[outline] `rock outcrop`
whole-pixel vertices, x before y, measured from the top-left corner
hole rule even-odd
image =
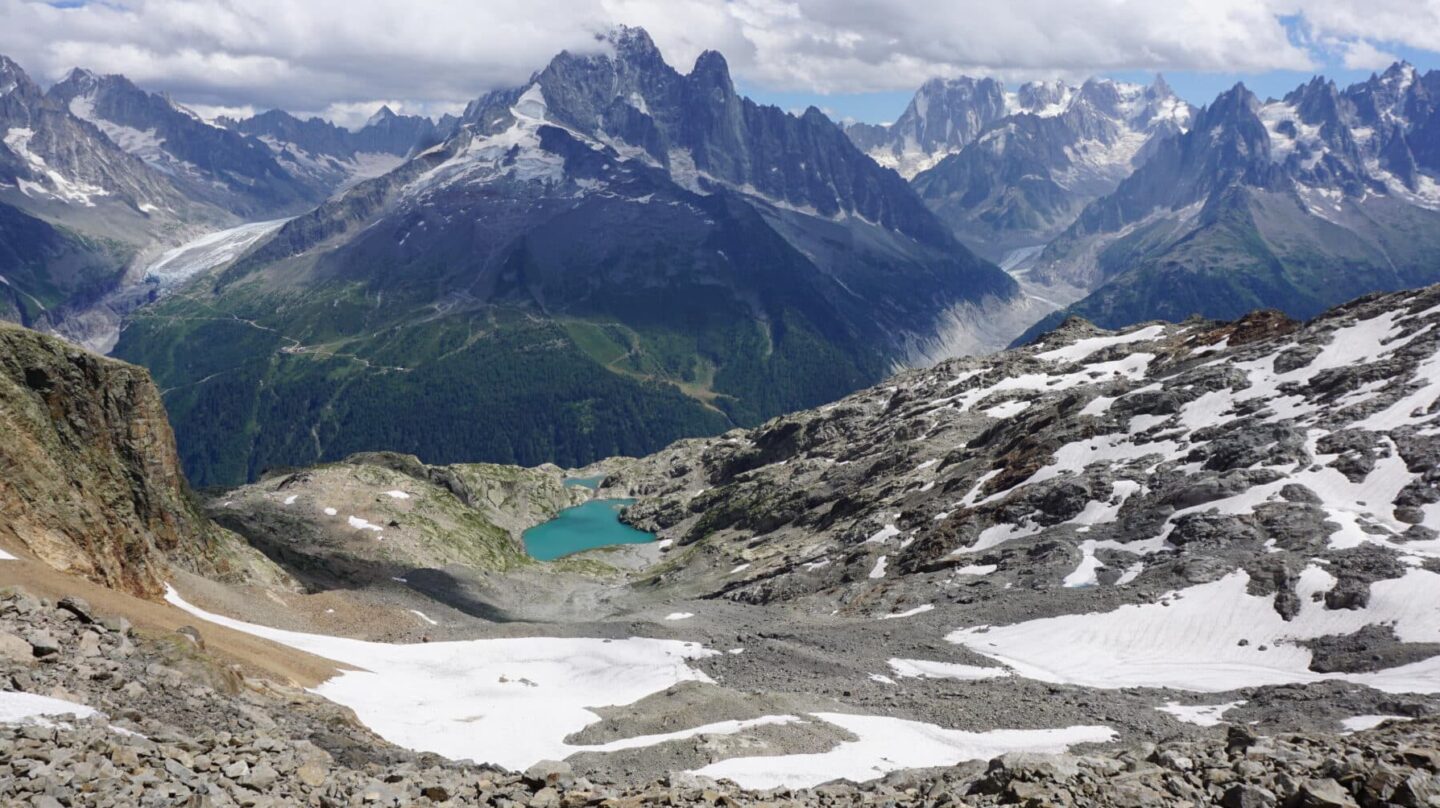
[[[388,581],[413,569],[458,565],[481,571],[506,571],[529,563],[522,542],[522,531],[554,517],[561,509],[582,503],[589,495],[584,488],[564,485],[564,471],[550,464],[534,468],[486,464],[426,465],[412,455],[386,452],[356,454],[341,462],[271,475],[257,483],[221,493],[206,502],[206,512],[216,523],[236,532],[316,589]]]
[[[284,578],[280,572],[237,538],[210,523],[198,510],[178,465],[174,439],[159,392],[143,369],[96,355],[55,338],[0,323],[0,465],[0,545],[26,551],[53,568],[138,595],[152,597],[162,592],[166,568],[172,563],[208,576],[230,579],[259,576],[275,584]]]

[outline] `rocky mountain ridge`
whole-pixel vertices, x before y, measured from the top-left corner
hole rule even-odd
[[[1279,100],[1261,101],[1239,84],[1199,113],[1192,131],[1160,143],[1146,162],[1111,194],[1094,202],[1031,263],[1027,276],[1034,283],[1089,292],[1069,310],[1110,327],[1153,318],[1180,319],[1193,313],[1229,319],[1257,307],[1274,306],[1304,318],[1365,292],[1406,288],[1435,282],[1435,218],[1440,215],[1435,176],[1440,167],[1428,155],[1440,71],[1421,76],[1411,65],[1398,63],[1385,72],[1343,90],[1319,77]],[[1031,330],[1033,335],[1059,321],[1053,318]]]
[[[964,598],[982,624],[1013,613],[984,607],[1024,599],[1026,614],[1108,610],[1179,587],[1229,586],[1240,580],[1288,621],[1305,614],[1311,593],[1330,609],[1365,610],[1373,591],[1424,586],[1433,574],[1440,505],[1434,440],[1440,286],[1364,298],[1303,326],[1272,312],[1221,325],[1196,320],[1111,334],[1075,320],[1033,348],[916,371],[822,409],[780,419],[760,429],[677,445],[644,461],[616,461],[600,492],[642,497],[626,518],[675,542],[677,559],[657,572],[656,585],[678,586],[698,596],[766,603],[785,601],[896,613],[933,608],[938,599]],[[1419,631],[1377,655],[1399,665],[1432,647]],[[1313,647],[1293,676],[1316,670],[1324,645]]]
[[[1109,193],[1148,159],[1159,143],[1188,129],[1195,110],[1175,95],[1161,76],[1148,86],[1092,79],[1075,88],[1064,87],[1056,103],[1034,110],[1025,109],[991,122],[967,143],[910,179],[924,200],[968,244],[982,245],[986,255],[999,262],[1014,252],[1046,244],[1074,221],[1085,205]]]

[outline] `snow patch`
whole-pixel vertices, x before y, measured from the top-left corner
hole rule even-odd
[[[895,619],[908,617],[931,611],[935,608],[933,604],[923,604],[914,608],[905,611],[883,615],[880,619]]]
[[[728,778],[747,789],[806,788],[843,777],[861,783],[901,769],[951,766],[969,760],[987,760],[1009,752],[1063,753],[1077,743],[1105,743],[1117,737],[1111,728],[1100,726],[1079,726],[1042,730],[995,730],[980,733],[952,730],[931,724],[883,716],[866,716],[832,713],[814,713],[813,717],[856,735],[857,741],[844,741],[822,753],[743,757],[720,761],[696,770],[697,774],[715,778]]]
[[[1214,726],[1222,723],[1224,713],[1245,704],[1245,701],[1241,700],[1222,704],[1210,705],[1183,705],[1174,701],[1168,702],[1163,706],[1154,709],[1169,714],[1179,721],[1205,727]]]
[[[895,674],[904,678],[928,678],[970,681],[1007,677],[1011,675],[1010,671],[1002,667],[985,667],[962,664],[914,659],[891,658],[889,664]]]

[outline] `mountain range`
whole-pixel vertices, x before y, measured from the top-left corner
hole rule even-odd
[[[357,132],[340,131],[339,147],[314,155],[283,138],[285,113],[268,113],[244,122],[211,123],[166,96],[141,89],[121,75],[100,75],[77,68],[46,91],[10,59],[0,57],[0,225],[6,233],[0,251],[0,317],[47,329],[106,351],[113,346],[124,314],[155,296],[154,284],[147,284],[147,268],[170,251],[226,228],[295,215],[312,209],[344,184],[394,168],[411,149],[432,144],[436,125],[428,120],[382,113]]]
[[[1436,100],[1440,71],[1422,75],[1410,64],[1400,63],[1348,88],[1318,76],[1280,99],[1261,100],[1240,84],[1198,109],[1180,100],[1159,76],[1149,87],[1094,79],[1079,85],[1030,83],[1011,93],[996,80],[963,79],[928,81],[892,126],[850,125],[846,132],[877,161],[896,167],[961,240],[1011,272],[1033,296],[1060,310],[1026,329],[1021,342],[1042,334],[1073,313],[1112,328],[1156,318],[1179,320],[1194,314],[1228,319],[1267,306],[1304,318],[1364,292],[1414,287],[1440,280],[1440,246]]]
[[[580,465],[611,454],[650,451],[678,437],[718,431],[831,399],[939,348],[938,334],[967,313],[1020,299],[1015,281],[962,246],[899,176],[871,161],[816,109],[796,117],[738,96],[720,54],[703,53],[687,75],[670,68],[644,31],[621,28],[597,55],[562,53],[523,87],[491,92],[470,103],[453,134],[381,177],[362,182],[284,225],[237,262],[195,280],[133,318],[115,353],[150,368],[167,393],[187,467],[200,484],[241,482],[267,467],[336,458],[365,449],[390,448],[442,462],[470,459]]]
[[[1100,79],[1007,86],[990,78],[927,81],[893,125],[836,124],[814,108],[793,115],[739,96],[720,53],[703,53],[687,74],[670,67],[642,29],[619,28],[598,38],[595,54],[561,53],[523,85],[481,94],[460,114],[435,121],[382,108],[358,131],[273,110],[249,118],[206,121],[164,95],[78,68],[44,91],[11,61],[0,62],[0,316],[66,336],[149,367],[163,388],[187,470],[200,485],[253,481],[263,470],[380,449],[413,452],[432,462],[489,461],[581,465],[606,455],[650,452],[676,438],[721,431],[836,398],[902,368],[1032,340],[1074,313],[1106,327],[1199,315],[1229,319],[1266,306],[1305,318],[1354,295],[1439,281],[1440,76],[1402,63],[1347,89],[1319,77],[1280,99],[1261,100],[1239,85],[1200,109],[1185,102],[1159,77],[1146,86]]]

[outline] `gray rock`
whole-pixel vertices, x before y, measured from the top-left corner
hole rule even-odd
[[[538,785],[565,785],[573,781],[573,770],[569,763],[561,761],[545,760],[537,763],[526,769],[524,776],[527,782]]]
[[[36,655],[33,646],[28,642],[13,634],[6,632],[0,632],[0,661],[25,666],[34,665]]]
[[[1297,804],[1311,808],[1356,808],[1357,804],[1351,795],[1341,784],[1330,778],[1305,780],[1299,787]]]
[[[84,624],[90,624],[96,622],[89,603],[78,596],[68,596],[57,602],[57,607],[72,614]]]
[[[30,645],[34,657],[43,659],[59,653],[60,645],[53,635],[47,630],[38,630],[30,633],[26,638]]]

